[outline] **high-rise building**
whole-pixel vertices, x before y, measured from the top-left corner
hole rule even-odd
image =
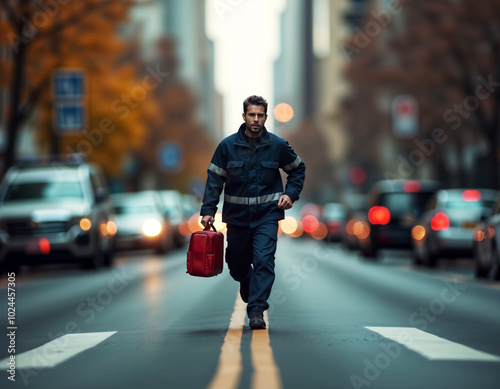
[[[133,18],[140,29],[140,37],[141,54],[148,60],[158,55],[156,43],[160,37],[167,36],[175,41],[175,55],[179,62],[178,76],[187,83],[198,100],[199,112],[199,120],[204,123],[214,139],[219,139],[222,135],[222,99],[215,89],[214,72],[214,43],[206,36],[205,13],[205,0],[156,0],[156,2],[150,2],[138,3],[133,12]]]
[[[179,58],[179,76],[187,82],[199,99],[200,113],[200,119],[207,127],[215,140],[221,139],[223,133],[221,96],[215,90],[214,71],[214,43],[206,36],[205,9],[205,0],[159,0],[161,6],[162,22],[162,32],[172,37],[176,42],[177,57]]]
[[[281,26],[281,55],[275,63],[275,103],[284,102],[290,104],[294,110],[294,124],[298,127],[307,122],[306,127],[302,127],[301,131],[309,128],[307,137],[313,136],[318,138],[315,144],[324,145],[325,153],[321,161],[313,161],[317,167],[326,169],[322,174],[323,184],[317,186],[313,189],[322,193],[316,194],[317,199],[332,199],[339,195],[339,183],[343,183],[341,177],[345,162],[348,137],[339,117],[343,100],[347,92],[347,85],[342,74],[346,60],[342,54],[342,41],[349,35],[349,26],[346,21],[346,14],[350,9],[350,0],[307,0],[293,1],[289,0],[282,15]],[[310,157],[319,158],[318,154]],[[330,165],[336,171],[331,171]]]
[[[312,0],[302,0],[300,1],[287,1],[280,23],[281,35],[281,52],[274,66],[274,100],[276,104],[283,103],[289,104],[294,109],[294,123],[299,123],[307,116],[312,114],[314,109],[313,96],[314,81],[313,76],[312,35]],[[280,124],[276,124],[276,128],[280,128]]]

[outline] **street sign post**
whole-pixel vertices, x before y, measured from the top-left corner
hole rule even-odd
[[[182,154],[182,150],[179,144],[174,142],[167,142],[162,144],[159,148],[159,165],[162,170],[168,173],[175,173],[179,171],[181,167],[183,155]]]
[[[414,138],[418,133],[418,104],[415,98],[410,95],[399,95],[393,100],[392,107],[392,114],[393,134],[399,138]]]
[[[82,104],[78,103],[72,103],[68,104],[64,103],[59,103],[55,108],[56,112],[56,116],[57,128],[62,132],[64,132],[76,130],[80,130],[84,128],[84,122],[83,118],[84,112],[84,108]]]
[[[79,69],[74,69],[60,68],[55,70],[54,69],[52,91],[54,106],[54,124],[56,131],[60,134],[83,131],[86,126],[86,108],[85,99],[86,95],[85,88],[85,74],[83,70]]]

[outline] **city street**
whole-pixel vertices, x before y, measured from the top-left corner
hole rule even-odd
[[[445,262],[436,270],[413,268],[407,252],[385,253],[378,262],[366,262],[358,253],[308,238],[294,239],[281,237],[278,245],[276,277],[267,318],[269,330],[249,331],[244,302],[239,299],[238,286],[230,277],[226,267],[222,274],[209,280],[186,275],[185,247],[161,256],[146,252],[119,254],[113,268],[93,272],[74,267],[53,267],[30,269],[15,277],[15,337],[2,336],[0,354],[2,361],[1,388],[26,387],[35,389],[82,388],[351,388],[498,388],[500,379],[500,283],[475,281],[471,261]],[[7,280],[3,274],[0,291],[3,332],[9,334],[7,319],[8,295]],[[16,361],[15,382],[9,381],[7,358],[14,338]]]

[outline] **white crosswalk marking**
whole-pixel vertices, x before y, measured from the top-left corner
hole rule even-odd
[[[110,332],[89,333],[77,334],[67,334],[32,350],[16,355],[16,369],[41,368],[51,368],[69,359],[82,352],[95,346],[116,333],[116,331]],[[6,366],[9,358],[0,361],[0,366]]]
[[[500,362],[500,357],[480,351],[474,349],[439,337],[420,330],[415,328],[405,327],[364,327],[369,330],[378,333],[384,337],[397,342],[431,360],[457,360],[472,361],[495,362]]]

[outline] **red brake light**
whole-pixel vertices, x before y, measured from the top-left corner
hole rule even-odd
[[[390,212],[386,207],[380,206],[373,206],[369,211],[368,216],[370,223],[375,224],[383,225],[388,224],[391,218],[391,216]]]
[[[45,255],[49,254],[51,250],[50,245],[50,243],[47,238],[40,238],[38,243],[39,247],[41,253]]]
[[[444,230],[448,229],[450,224],[449,221],[448,217],[443,212],[439,212],[435,214],[431,220],[431,226],[432,230],[437,231]]]
[[[422,186],[421,182],[417,181],[404,181],[402,185],[403,191],[407,193],[415,193],[420,191],[422,187]]]
[[[467,202],[476,202],[480,200],[481,198],[481,192],[477,190],[464,190],[462,193],[462,199]]]
[[[307,215],[302,218],[302,225],[303,229],[306,233],[311,234],[319,227],[319,223],[316,217],[312,215]]]

